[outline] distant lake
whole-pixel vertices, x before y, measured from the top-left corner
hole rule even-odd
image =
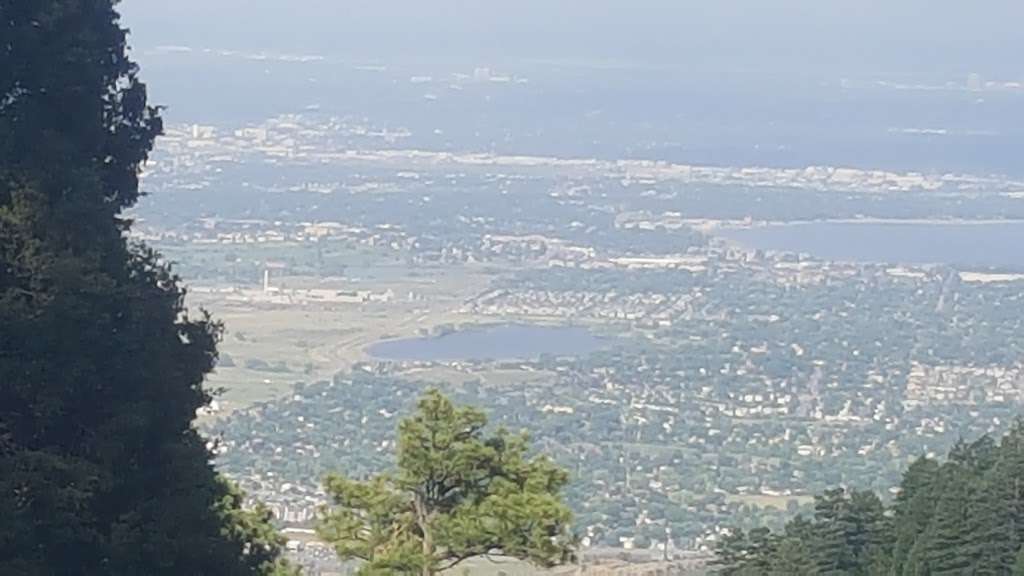
[[[576,327],[559,327],[515,324],[517,325],[498,325],[467,329],[439,336],[387,341],[377,343],[369,348],[369,353],[377,359],[404,361],[428,361],[533,359],[545,354],[560,356],[576,356],[589,354],[602,348],[607,342],[584,328]]]
[[[752,228],[719,230],[717,234],[750,248],[784,252],[805,253],[823,260],[910,264],[943,264],[964,268],[995,268],[1024,270],[1024,222],[992,223],[941,223],[815,222],[808,223],[771,225]]]

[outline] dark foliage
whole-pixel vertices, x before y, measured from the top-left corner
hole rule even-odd
[[[162,128],[159,111],[147,104],[146,89],[126,51],[126,35],[111,0],[0,0],[0,574],[202,575],[261,574],[274,569],[279,542],[265,529],[264,514],[242,512],[238,495],[214,472],[205,443],[191,425],[197,409],[211,400],[202,382],[215,363],[219,326],[207,317],[189,318],[183,306],[184,291],[156,253],[125,238],[130,224],[121,213],[139,199],[139,170]]]
[[[767,531],[737,532],[722,541],[719,551],[720,574],[740,576],[796,574],[811,576],[939,576],[965,575],[1006,576],[1024,573],[1024,426],[1019,424],[997,444],[987,437],[971,444],[961,442],[951,452],[943,465],[922,457],[907,469],[896,501],[887,509],[873,493],[836,489],[817,498],[813,520],[795,519],[781,535]]]

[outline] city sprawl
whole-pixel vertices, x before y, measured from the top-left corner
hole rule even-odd
[[[890,491],[911,458],[944,452],[957,438],[1001,431],[1011,424],[1022,401],[1024,278],[1009,268],[844,262],[745,247],[730,240],[729,231],[805,222],[1008,223],[1024,217],[1023,184],[994,177],[900,173],[837,168],[765,169],[687,166],[664,163],[433,152],[401,148],[407,131],[312,113],[277,117],[249,127],[172,126],[147,170],[144,188],[159,193],[142,211],[138,233],[159,246],[190,282],[192,298],[229,322],[215,383],[228,389],[204,419],[224,470],[294,530],[308,529],[325,497],[317,481],[334,468],[369,475],[391,459],[396,424],[422,390],[437,385],[461,402],[484,406],[501,425],[528,431],[574,475],[571,497],[585,545],[596,548],[708,550],[724,526],[778,520],[809,505],[810,495],[837,484]],[[605,343],[586,355],[443,360],[378,360],[367,350],[378,341],[447,334],[475,325],[583,326]],[[313,545],[305,553],[330,556]]]

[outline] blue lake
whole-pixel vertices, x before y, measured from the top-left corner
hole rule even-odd
[[[607,341],[593,334],[585,328],[526,325],[495,325],[462,330],[439,336],[386,341],[372,345],[368,351],[373,357],[384,360],[411,361],[496,360],[520,360],[533,359],[545,354],[560,356],[581,356],[597,351],[606,345]]]
[[[820,259],[838,261],[914,264],[943,264],[964,268],[991,268],[1024,270],[1024,222],[966,224],[962,223],[940,223],[814,222],[808,223],[773,225],[752,228],[720,230],[718,234],[747,247],[773,251],[809,254]]]

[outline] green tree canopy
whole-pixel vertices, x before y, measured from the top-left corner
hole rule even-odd
[[[967,575],[1006,576],[1024,574],[1024,426],[1019,422],[998,444],[986,436],[973,443],[958,442],[943,464],[922,457],[907,469],[896,500],[888,510],[874,493],[831,489],[817,498],[813,522],[798,518],[788,524],[783,534],[770,534],[765,531],[735,532],[719,544],[718,561],[723,575],[770,575],[784,566],[784,573],[814,576],[918,576]]]
[[[477,409],[455,406],[436,390],[428,392],[420,401],[417,414],[399,425],[397,470],[362,482],[332,474],[325,484],[335,504],[319,525],[319,535],[332,544],[341,558],[362,560],[361,575],[406,574],[432,575],[475,557],[494,555],[523,559],[540,566],[552,566],[571,561],[576,541],[570,530],[571,513],[560,497],[569,476],[544,457],[528,457],[528,437],[499,430],[488,436],[486,416]]]
[[[121,213],[139,199],[139,172],[162,128],[159,110],[147,104],[146,86],[139,80],[113,0],[0,0],[0,574],[205,575],[263,574],[278,569],[279,538],[265,532],[265,516],[240,509],[241,498],[213,471],[205,442],[191,425],[197,410],[211,399],[202,382],[215,363],[219,326],[206,316],[189,317],[177,279],[151,249],[127,239],[130,223]]]

